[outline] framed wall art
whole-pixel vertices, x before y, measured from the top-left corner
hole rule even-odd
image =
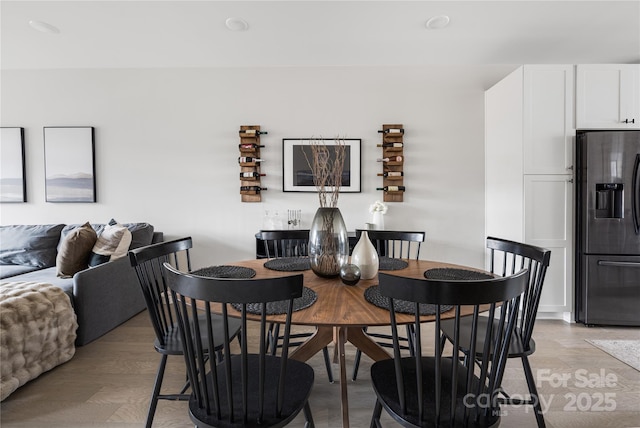
[[[313,157],[311,153],[311,143],[320,141],[326,145],[331,157],[331,150],[336,144],[335,139],[314,139],[310,138],[304,139],[284,138],[283,143],[283,192],[316,192],[312,170],[309,162],[313,162]],[[340,192],[351,193],[361,192],[361,139],[339,139],[345,143],[345,155]]]
[[[18,127],[2,127],[0,130],[0,202],[26,202],[26,186],[25,153],[24,128]]]
[[[44,127],[46,202],[96,202],[94,131],[94,127]]]

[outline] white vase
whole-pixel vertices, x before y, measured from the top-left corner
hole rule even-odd
[[[384,230],[384,215],[382,212],[378,211],[374,211],[372,214],[372,224],[374,225],[374,229],[377,230]]]
[[[379,267],[379,260],[377,252],[374,246],[369,239],[367,231],[363,230],[361,235],[352,252],[351,259],[351,263],[359,267],[361,274],[361,279],[372,279],[376,277]]]

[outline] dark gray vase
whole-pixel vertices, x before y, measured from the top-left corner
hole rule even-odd
[[[322,207],[317,210],[311,225],[309,235],[309,254],[311,269],[317,276],[330,278],[339,276],[341,267],[348,262],[349,250],[347,230],[342,216],[340,210],[337,208]]]

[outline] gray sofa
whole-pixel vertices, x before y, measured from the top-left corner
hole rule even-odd
[[[69,296],[77,318],[78,325],[76,345],[82,346],[98,338],[146,308],[145,302],[135,272],[126,256],[76,273],[72,278],[61,278],[57,276],[56,265],[56,255],[62,239],[72,230],[80,225],[49,224],[51,225],[22,225],[0,226],[0,277],[3,282],[46,282],[61,288]],[[132,240],[129,248],[133,249],[163,240],[162,232],[156,232],[151,224],[145,223],[124,224],[131,232]],[[98,233],[104,228],[104,224],[91,224]]]

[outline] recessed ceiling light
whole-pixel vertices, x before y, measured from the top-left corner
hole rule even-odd
[[[450,20],[449,16],[445,15],[438,15],[440,16],[435,16],[431,18],[427,21],[425,25],[427,29],[440,29],[444,28],[449,24]]]
[[[56,27],[48,23],[41,21],[34,20],[30,20],[29,25],[34,29],[40,32],[52,34],[59,34],[60,30]]]
[[[226,27],[230,30],[233,31],[244,31],[248,29],[249,27],[248,23],[244,20],[240,18],[236,18],[232,17],[227,19],[225,22]]]

